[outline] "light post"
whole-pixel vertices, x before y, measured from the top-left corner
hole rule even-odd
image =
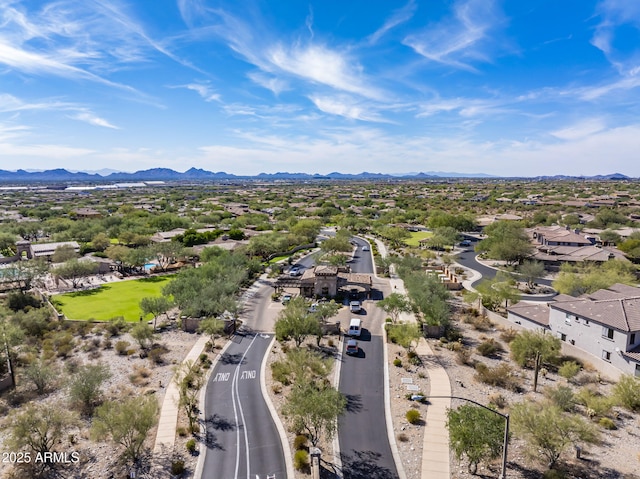
[[[503,443],[503,448],[501,472],[499,479],[506,479],[507,451],[508,447],[509,433],[509,414],[503,414],[480,403],[470,399],[462,397],[454,396],[426,396],[425,399],[457,399],[469,402],[474,404],[498,415],[505,419],[505,427]]]

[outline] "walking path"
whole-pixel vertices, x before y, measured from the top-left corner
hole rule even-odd
[[[449,451],[449,434],[446,425],[446,413],[451,403],[451,399],[429,399],[430,404],[427,409],[425,431],[423,443],[421,474],[422,479],[450,479]],[[415,352],[422,358],[426,357],[427,371],[429,376],[430,388],[429,396],[451,396],[450,382],[446,370],[442,367],[425,339],[421,338]],[[403,281],[392,272],[390,282],[393,292],[406,295],[406,291]],[[383,257],[387,255],[386,246],[380,240],[375,239],[378,250]],[[415,315],[404,312],[400,317],[401,321],[415,321]],[[392,443],[395,444],[392,427],[388,432]],[[387,383],[387,392],[390,387]]]
[[[177,421],[179,410],[179,394],[178,387],[173,380],[167,386],[167,387],[160,413],[154,451],[154,453],[160,454],[167,451],[173,451],[175,440]],[[201,336],[184,359],[183,363],[190,361],[197,361],[205,346],[209,339],[209,336]]]

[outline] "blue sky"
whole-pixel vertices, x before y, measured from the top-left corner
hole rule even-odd
[[[0,0],[0,168],[95,170],[110,168],[127,172],[161,166],[181,171],[194,167],[239,174],[257,174],[261,172],[356,173],[364,171],[390,173],[441,171],[512,176],[604,174],[616,172],[639,177],[640,169],[640,0],[535,0],[531,1],[453,0],[244,1],[180,0]]]

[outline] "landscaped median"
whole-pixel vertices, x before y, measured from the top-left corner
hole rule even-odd
[[[97,288],[56,295],[51,298],[52,302],[59,312],[64,314],[67,319],[105,321],[121,316],[128,322],[140,321],[141,310],[139,305],[141,298],[160,296],[164,287],[171,281],[174,275],[157,276],[135,280],[120,281],[101,285]]]

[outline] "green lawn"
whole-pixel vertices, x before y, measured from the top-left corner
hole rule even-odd
[[[157,276],[138,280],[124,281],[104,284],[100,288],[52,296],[59,311],[64,313],[67,318],[79,320],[95,320],[106,321],[114,317],[122,316],[128,321],[139,321],[140,314],[139,303],[143,297],[154,296],[160,296],[162,288],[171,280],[172,276]]]
[[[433,236],[433,232],[429,231],[420,231],[418,232],[410,232],[411,237],[404,241],[408,246],[419,247],[419,241],[423,239],[428,238]]]

